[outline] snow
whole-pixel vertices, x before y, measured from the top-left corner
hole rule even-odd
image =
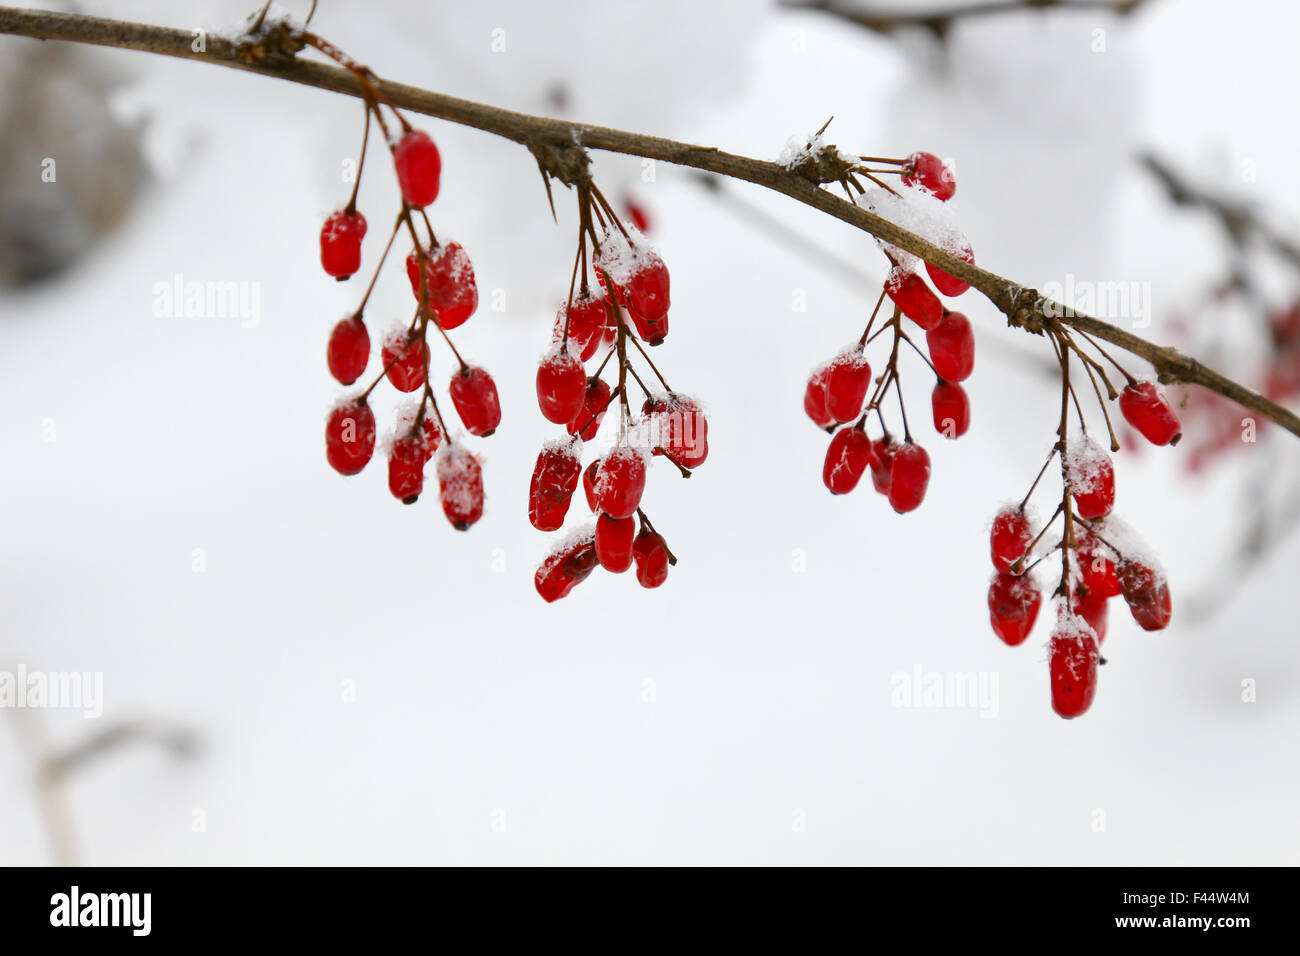
[[[936,246],[955,255],[961,255],[970,245],[958,224],[950,201],[941,201],[926,190],[900,183],[890,185],[894,192],[878,187],[870,188],[855,198],[855,202],[863,208],[925,239]],[[904,272],[914,272],[922,266],[923,260],[909,252],[882,240],[876,240],[881,248],[892,257]]]
[[[810,161],[816,162],[828,151],[850,165],[858,163],[858,157],[833,145],[828,145],[825,140],[825,133],[816,133],[801,138],[789,137],[776,161],[787,169],[792,169]]]
[[[1113,471],[1113,465],[1107,451],[1090,436],[1082,435],[1071,438],[1067,443],[1065,458],[1066,466],[1069,472],[1072,489],[1077,493],[1087,494],[1098,489],[1107,473]]]
[[[600,251],[595,258],[595,264],[605,271],[616,285],[623,286],[657,254],[642,234],[632,224],[624,224],[627,235],[615,227],[606,229],[601,239]]]

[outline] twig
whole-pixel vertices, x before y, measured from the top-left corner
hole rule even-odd
[[[372,84],[394,104],[405,109],[477,129],[526,145],[535,156],[567,157],[576,148],[600,149],[708,171],[771,189],[830,215],[920,257],[981,292],[1007,316],[1010,325],[1041,335],[1051,319],[1118,346],[1150,363],[1162,382],[1200,384],[1300,436],[1300,417],[1171,347],[1161,347],[1113,325],[1067,309],[1031,289],[975,266],[884,219],[821,188],[822,183],[775,163],[643,134],[524,114],[376,78]],[[342,68],[296,58],[298,43],[289,43],[287,49],[254,55],[245,47],[219,36],[207,36],[204,51],[195,51],[192,32],[75,14],[0,7],[0,33],[129,49],[206,62],[358,97],[365,93],[356,76]]]

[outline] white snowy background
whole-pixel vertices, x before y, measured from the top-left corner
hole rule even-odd
[[[1021,648],[1004,647],[987,626],[987,521],[999,503],[1026,490],[1053,439],[1057,385],[1034,369],[1047,344],[1010,329],[974,292],[960,301],[979,337],[971,433],[955,443],[931,435],[921,362],[904,356],[910,408],[935,467],[925,506],[901,517],[868,488],[833,498],[819,481],[826,441],[800,410],[807,371],[859,333],[886,265],[869,238],[778,196],[735,184],[728,191],[860,269],[862,284],[846,283],[708,196],[684,171],[598,154],[595,169],[608,194],[643,201],[673,278],[672,334],[654,356],[673,384],[709,406],[711,457],[688,483],[657,462],[644,503],[681,561],[658,592],[599,571],[561,604],[543,605],[531,573],[549,542],[526,522],[526,490],[537,446],[554,432],[535,408],[532,375],[573,258],[571,198],[554,226],[532,157],[514,143],[424,119],[444,155],[443,191],[429,215],[473,256],[484,304],[455,339],[497,378],[505,414],[500,432],[483,442],[488,512],[467,535],[449,528],[432,493],[409,509],[390,498],[381,462],[345,481],[324,464],[321,420],[338,389],[325,370],[324,338],[364,288],[324,277],[316,255],[319,222],[348,195],[339,174],[360,140],[361,108],[345,97],[198,64],[105,50],[130,78],[114,105],[142,122],[155,181],[123,228],[56,281],[0,296],[0,667],[104,672],[105,721],[151,718],[194,729],[202,749],[186,763],[141,744],[102,757],[71,778],[67,794],[84,863],[1048,863],[1296,863],[1300,671],[1292,593],[1300,540],[1286,542],[1207,619],[1179,617],[1240,522],[1242,462],[1188,480],[1173,449],[1119,456],[1117,509],[1164,558],[1174,594],[1174,622],[1165,633],[1142,633],[1116,604],[1095,706],[1072,723],[1051,713],[1044,646],[1050,614]],[[1129,21],[1092,11],[960,23],[944,57],[924,35],[886,39],[834,19],[759,3],[322,2],[312,26],[388,77],[504,106],[554,114],[556,81],[568,91],[567,115],[767,157],[835,115],[827,140],[875,156],[929,149],[957,163],[956,208],[982,265],[1032,285],[1077,278],[1149,282],[1157,317],[1224,261],[1212,223],[1172,209],[1131,157],[1145,145],[1287,211],[1300,209],[1296,126],[1288,117],[1300,7],[1263,1],[1157,0]],[[19,715],[0,713],[0,861],[25,865],[49,860]],[[153,285],[184,278],[258,283],[261,320],[154,318]],[[905,709],[891,704],[891,675],[915,669],[997,675],[996,717],[971,708]],[[235,26],[252,0],[83,2],[84,11],[187,28]],[[360,199],[371,224],[365,268],[377,258],[396,194],[382,153],[372,152]],[[367,315],[378,329],[410,307],[399,257],[382,278]],[[37,716],[57,746],[73,745],[96,727],[75,712],[46,711]],[[395,401],[382,387],[375,404],[382,424]],[[1242,680],[1257,681],[1257,701],[1242,702]]]

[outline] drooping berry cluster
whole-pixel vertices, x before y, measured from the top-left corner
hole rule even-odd
[[[387,448],[389,489],[404,504],[413,504],[422,494],[426,466],[434,459],[441,503],[446,518],[457,530],[468,530],[483,514],[484,496],[480,458],[451,436],[431,385],[431,330],[445,343],[456,363],[447,391],[466,431],[479,438],[491,435],[500,423],[501,411],[495,384],[487,371],[464,361],[446,333],[467,321],[477,308],[478,293],[472,264],[459,243],[439,241],[424,209],[438,197],[441,181],[441,156],[430,136],[412,126],[375,86],[367,70],[327,44],[321,48],[354,72],[361,86],[365,108],[365,127],[357,175],[348,204],[328,217],[320,233],[321,264],[326,273],[342,282],[359,270],[367,221],[355,207],[373,117],[379,124],[391,153],[402,203],[386,245],[358,308],[333,326],[326,349],[329,372],[344,386],[357,382],[369,364],[372,345],[364,310],[398,233],[405,229],[414,246],[405,263],[415,301],[414,318],[391,328],[380,343],[382,370],[363,392],[343,396],[329,412],[325,431],[327,462],[343,475],[356,475],[368,464],[376,447],[376,422],[368,398],[385,378],[399,392],[420,394],[418,400],[401,407]],[[399,127],[391,129],[383,109],[387,109]]]
[[[1034,567],[1054,552],[1061,555],[1061,578],[1055,590],[1056,619],[1048,646],[1052,707],[1058,715],[1070,719],[1086,712],[1095,697],[1101,646],[1108,632],[1108,600],[1121,595],[1138,625],[1148,631],[1165,629],[1171,618],[1170,592],[1163,570],[1134,532],[1112,513],[1115,501],[1115,468],[1107,451],[1087,433],[1083,413],[1070,381],[1071,359],[1077,358],[1091,380],[1105,417],[1113,451],[1119,450],[1099,381],[1133,428],[1157,445],[1175,444],[1182,429],[1168,402],[1154,383],[1137,381],[1115,363],[1130,382],[1118,396],[1101,364],[1078,346],[1071,333],[1057,322],[1046,330],[1056,349],[1062,376],[1062,404],[1056,443],[1023,500],[1000,510],[994,517],[990,534],[990,551],[995,571],[988,593],[989,614],[994,634],[1011,647],[1025,642],[1040,611],[1042,592],[1033,575]],[[1052,516],[1037,531],[1028,503],[1051,462],[1059,457],[1063,495]],[[1044,553],[1036,550],[1058,517],[1062,520],[1060,538]],[[1068,434],[1070,404],[1074,405],[1082,434],[1071,438]],[[1115,362],[1095,343],[1091,343],[1105,359]]]
[[[804,392],[804,411],[815,424],[833,434],[823,465],[823,481],[832,494],[845,494],[855,489],[869,468],[874,486],[899,514],[914,510],[923,502],[930,478],[930,457],[923,447],[914,441],[907,419],[898,363],[900,346],[905,341],[927,364],[937,380],[930,399],[934,429],[945,438],[959,438],[970,426],[970,402],[961,384],[974,370],[975,343],[970,323],[962,313],[948,310],[918,272],[921,261],[887,245],[884,250],[891,266],[878,302],[858,341],[812,371]],[[869,179],[900,203],[904,197],[877,177],[886,174],[899,174],[903,182],[944,202],[956,192],[950,169],[931,153],[914,153],[904,161],[866,157],[845,172],[841,184],[851,200],[861,201],[867,194],[858,177]],[[892,347],[882,373],[874,379],[865,353],[872,340],[887,331],[892,332]],[[887,427],[881,406],[892,384],[897,395],[902,426],[902,442],[897,442]],[[945,296],[956,297],[969,289],[967,284],[925,263],[932,282]],[[953,234],[950,243],[961,259],[975,261],[966,239]],[[873,335],[872,330],[886,296],[893,302],[892,317]],[[904,316],[926,335],[924,351],[903,326]],[[869,437],[866,430],[873,411],[883,432],[877,440]],[[884,164],[893,168],[871,169],[869,163]]]
[[[642,344],[658,346],[667,335],[670,285],[668,267],[634,227],[623,224],[593,182],[578,183],[579,239],[569,297],[559,310],[550,346],[539,362],[536,384],[539,409],[548,422],[564,426],[568,436],[546,443],[539,453],[529,489],[529,518],[535,529],[551,532],[562,528],[579,482],[595,522],[578,528],[557,545],[536,571],[535,587],[548,604],[565,596],[598,566],[617,574],[636,566],[636,578],[645,589],[661,586],[676,559],[641,507],[649,461],[655,456],[665,457],[685,476],[705,461],[708,453],[707,420],[697,401],[671,389]],[[609,450],[582,466],[584,443],[595,439],[608,408],[618,402],[618,427]],[[633,366],[631,345],[664,388],[652,391]],[[645,396],[638,415],[632,414],[629,390],[634,381]],[[601,376],[612,360],[617,377],[613,385]],[[585,366],[603,347],[606,352],[589,375]],[[594,271],[599,293],[588,279]]]

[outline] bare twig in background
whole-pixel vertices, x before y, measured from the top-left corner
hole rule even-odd
[[[815,162],[816,172],[728,153],[720,150],[642,134],[519,113],[389,81],[375,80],[376,88],[398,106],[522,143],[545,168],[549,157],[560,171],[574,149],[601,149],[701,169],[771,189],[828,214],[922,258],[980,291],[1004,313],[1009,325],[1040,335],[1055,323],[1074,328],[1119,347],[1149,362],[1162,382],[1196,384],[1218,393],[1300,436],[1300,416],[1172,348],[1158,346],[1126,330],[1076,312],[1010,280],[973,265],[897,225],[823,189],[826,162]],[[94,44],[202,61],[359,97],[363,92],[355,75],[341,68],[296,58],[306,40],[283,22],[265,25],[255,44],[239,44],[218,36],[207,36],[203,51],[195,49],[193,32],[81,15],[0,7],[0,33]]]
[[[941,40],[947,36],[953,24],[960,20],[1047,10],[1086,11],[1106,11],[1126,15],[1142,5],[1145,0],[986,0],[967,4],[949,3],[922,10],[901,10],[873,9],[865,3],[839,0],[778,0],[781,6],[795,10],[807,9],[829,14],[877,33],[888,35],[902,29],[924,28]]]

